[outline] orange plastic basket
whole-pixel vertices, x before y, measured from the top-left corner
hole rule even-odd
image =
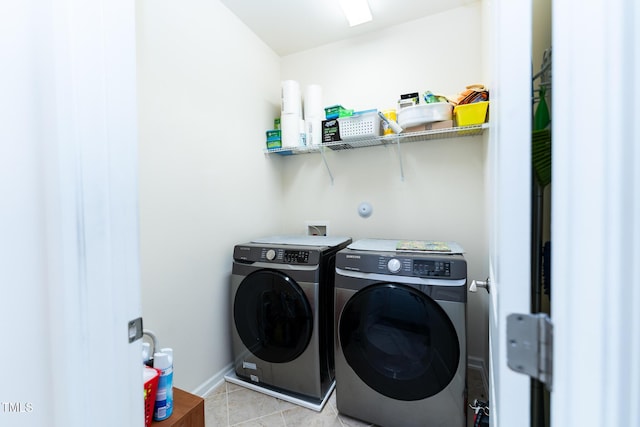
[[[144,368],[144,399],[145,421],[145,427],[150,427],[153,419],[153,413],[156,397],[158,383],[160,374],[157,369],[146,366]]]

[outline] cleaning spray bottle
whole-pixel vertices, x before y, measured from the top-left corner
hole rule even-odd
[[[160,371],[160,375],[158,383],[156,399],[154,408],[153,419],[157,421],[161,421],[169,418],[173,411],[173,350],[170,348],[164,348],[154,354],[153,367]]]

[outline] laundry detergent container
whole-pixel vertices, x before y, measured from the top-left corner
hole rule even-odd
[[[399,110],[397,114],[398,123],[402,128],[407,128],[433,122],[449,120],[452,120],[452,116],[453,106],[448,102],[435,102],[437,103],[420,104],[403,108]]]

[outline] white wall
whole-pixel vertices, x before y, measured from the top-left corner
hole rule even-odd
[[[485,194],[485,144],[481,136],[402,144],[401,151],[405,180],[401,181],[396,147],[373,147],[327,153],[327,160],[335,179],[332,186],[320,154],[290,156],[282,166],[284,195],[283,227],[288,227],[290,232],[304,232],[306,220],[329,220],[329,234],[350,236],[355,239],[368,237],[455,240],[466,249],[469,279],[485,279],[488,274],[488,244],[486,239]],[[484,83],[482,13],[480,2],[353,39],[283,57],[281,78],[298,80],[303,88],[312,82],[323,86],[324,105],[340,104],[357,110],[394,108],[401,93],[430,90],[435,93],[456,94],[472,83]],[[482,290],[477,294],[469,294],[469,357],[486,362],[488,334],[487,327],[486,293]],[[365,220],[357,215],[357,206],[364,200],[373,205],[373,215]]]
[[[141,267],[144,326],[157,334],[161,346],[172,346],[175,352],[175,385],[193,391],[208,379],[220,373],[232,360],[229,342],[229,281],[233,245],[263,234],[278,233],[282,194],[281,177],[278,162],[266,158],[262,152],[266,129],[270,129],[280,108],[280,58],[269,49],[218,1],[194,1],[179,3],[163,0],[138,0],[137,7],[139,125]]]

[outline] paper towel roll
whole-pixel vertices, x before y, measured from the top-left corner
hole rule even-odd
[[[306,144],[307,146],[320,145],[322,142],[322,118],[317,118],[315,119],[305,119]]]
[[[282,147],[298,147],[300,144],[300,116],[296,114],[283,114],[281,117],[281,133]]]
[[[298,82],[294,80],[286,80],[281,82],[281,115],[292,114],[302,117],[302,103],[300,87]]]
[[[322,89],[320,85],[316,84],[312,84],[305,88],[304,101],[304,119],[324,119],[325,113],[323,108],[322,95]]]

